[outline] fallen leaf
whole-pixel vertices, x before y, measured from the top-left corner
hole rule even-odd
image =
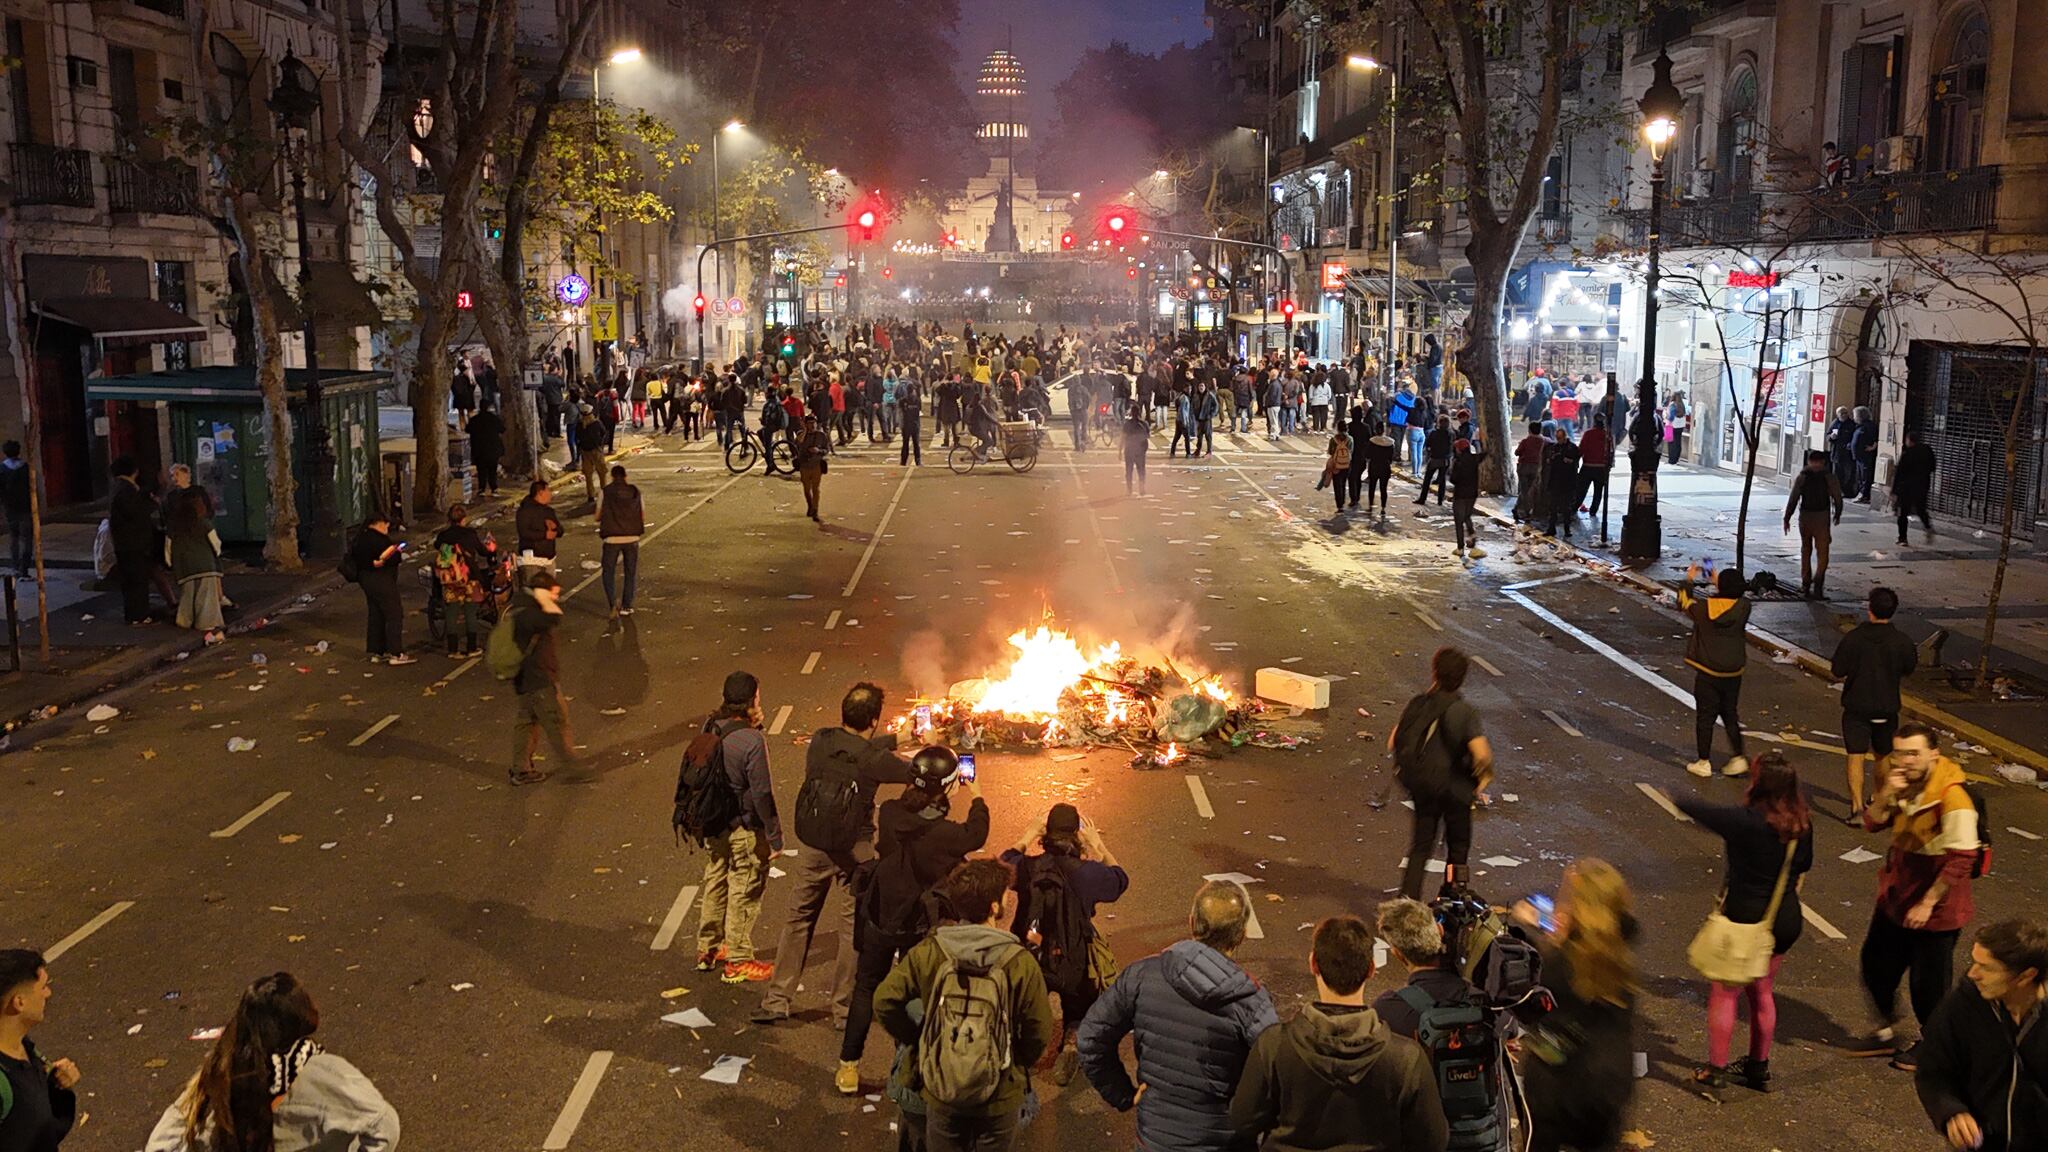
[[[297,943],[305,940],[306,936],[302,934],[289,934],[287,938],[288,943]]]
[[[1645,1130],[1633,1129],[1624,1132],[1621,1136],[1619,1142],[1623,1147],[1638,1150],[1647,1149],[1655,1146],[1656,1142]]]
[[[292,844],[302,840],[301,834],[292,833],[290,834],[281,834],[276,838],[280,844]]]
[[[166,1067],[169,1061],[165,1058],[158,1057],[145,1061],[143,1065],[145,1068],[156,1069]]]
[[[662,991],[661,995],[663,999],[675,999],[688,994],[691,990],[686,987],[677,987]]]

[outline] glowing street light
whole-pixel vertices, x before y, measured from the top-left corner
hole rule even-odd
[[[610,54],[607,62],[611,65],[616,66],[639,61],[643,58],[643,51],[636,47],[628,47],[617,50]]]
[[[726,133],[732,133],[743,131],[746,126],[741,120],[735,118],[727,123],[722,127],[722,131]]]

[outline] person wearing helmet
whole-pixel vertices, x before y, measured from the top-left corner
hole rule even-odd
[[[874,993],[899,956],[920,941],[937,920],[927,912],[926,894],[970,853],[984,848],[990,828],[989,812],[976,780],[961,781],[958,756],[949,748],[933,745],[919,750],[911,760],[911,781],[899,796],[879,805],[877,856],[859,890],[855,935],[858,954],[852,1002],[842,1042],[835,1086],[843,1096],[860,1092],[859,1063],[872,1019]],[[972,799],[964,823],[948,820],[951,793],[963,785]]]

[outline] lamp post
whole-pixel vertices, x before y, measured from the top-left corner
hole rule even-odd
[[[315,311],[312,293],[312,258],[306,212],[305,145],[321,103],[317,82],[309,67],[289,48],[280,61],[278,79],[268,102],[285,136],[285,154],[292,182],[299,263],[298,282],[307,381],[304,392],[305,463],[308,515],[301,527],[308,555],[332,555],[339,550],[341,539],[337,510],[330,490],[337,466],[326,418],[320,372]]]
[[[640,61],[644,57],[641,49],[631,46],[615,50],[604,59],[593,64],[591,69],[592,85],[591,117],[592,121],[592,144],[597,163],[602,168],[603,160],[601,73],[604,67],[624,65]],[[613,255],[606,230],[602,206],[594,208],[599,262],[608,263]],[[591,365],[598,365],[599,342],[593,326],[591,334]],[[623,326],[621,307],[612,313],[615,335]],[[595,263],[590,277],[595,284],[603,284]],[[593,307],[589,314],[594,327],[596,311]],[[613,289],[618,290],[615,277]]]
[[[1398,242],[1400,230],[1397,212],[1399,207],[1396,144],[1398,88],[1398,72],[1372,57],[1353,55],[1346,62],[1351,68],[1367,71],[1384,71],[1389,81],[1387,110],[1388,266],[1386,345],[1382,363],[1388,395],[1394,391],[1394,363],[1396,332],[1396,304],[1398,276]]]
[[[1659,304],[1661,223],[1666,182],[1665,159],[1683,109],[1683,96],[1671,79],[1672,61],[1662,48],[1654,65],[1653,82],[1638,105],[1643,118],[1642,132],[1652,158],[1648,223],[1648,252],[1644,312],[1644,332],[1636,415],[1630,430],[1630,491],[1621,531],[1620,555],[1628,563],[1649,563],[1661,555],[1661,520],[1658,510],[1657,468],[1661,445],[1658,428],[1655,364]]]

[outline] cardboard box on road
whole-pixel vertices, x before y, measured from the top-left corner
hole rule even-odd
[[[1261,698],[1286,705],[1313,710],[1328,709],[1330,700],[1330,680],[1324,677],[1306,675],[1278,667],[1265,667],[1257,670],[1255,677],[1255,694]]]

